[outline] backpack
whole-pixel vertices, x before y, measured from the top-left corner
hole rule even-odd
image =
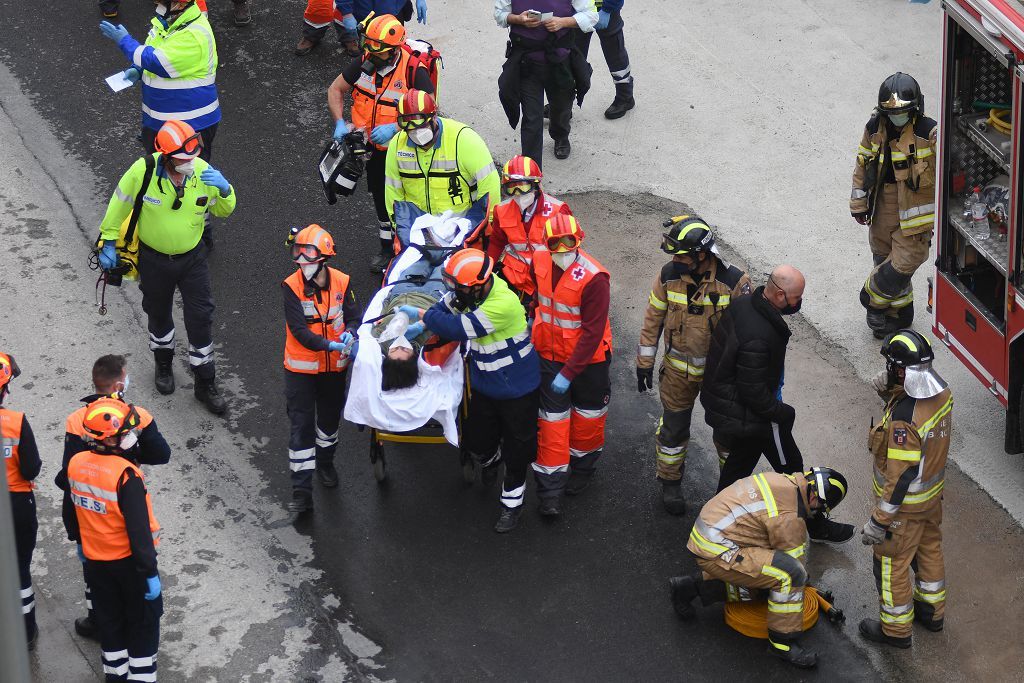
[[[439,72],[443,67],[443,60],[439,51],[429,42],[418,39],[410,39],[405,42],[402,47],[410,56],[408,64],[407,82],[412,86],[415,82],[416,70],[421,67],[427,70],[434,88],[434,100],[439,103]]]

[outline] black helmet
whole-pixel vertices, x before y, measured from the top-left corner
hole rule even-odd
[[[916,112],[920,114],[924,112],[924,99],[919,85],[915,79],[909,75],[901,72],[897,72],[886,78],[879,88],[878,101],[878,110],[884,114],[894,114]]]
[[[826,467],[813,467],[808,471],[803,473],[809,484],[817,494],[824,508],[825,512],[829,513],[842,502],[846,495],[848,487],[845,477],[834,469]]]
[[[880,352],[892,365],[904,368],[925,363],[929,363],[935,358],[930,342],[921,334],[911,329],[904,329],[896,332],[888,336],[881,347]]]
[[[674,255],[701,252],[712,252],[716,240],[711,229],[698,215],[683,215],[671,218],[663,222],[663,227],[668,228],[668,232],[663,234],[662,250],[666,253]]]

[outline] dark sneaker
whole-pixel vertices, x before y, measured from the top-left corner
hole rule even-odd
[[[515,529],[518,524],[522,511],[522,507],[510,508],[502,506],[502,511],[494,527],[494,531],[498,533],[506,533]]]
[[[584,472],[572,471],[566,485],[566,494],[573,496],[581,494],[584,490],[588,488],[592,480],[593,472]]]
[[[164,395],[168,395],[173,393],[175,389],[175,382],[172,367],[172,361],[163,362],[159,361],[156,363],[155,378],[155,384],[158,392]]]
[[[696,581],[690,576],[671,577],[669,581],[673,607],[676,613],[681,619],[687,620],[695,617],[695,610],[692,604],[693,600],[698,597],[698,591]]]
[[[317,44],[317,43],[305,37],[303,37],[296,46],[294,53],[297,56],[307,56]]]
[[[315,470],[319,480],[324,487],[329,488],[333,488],[337,486],[339,481],[339,476],[333,462],[316,463]]]
[[[77,634],[83,637],[95,640],[99,640],[98,630],[93,619],[88,616],[84,617],[76,618],[74,622],[74,627]]]
[[[661,480],[662,488],[662,500],[664,508],[672,515],[681,516],[685,514],[686,510],[686,505],[681,486],[681,480],[669,481],[665,480]]]
[[[863,619],[859,624],[859,631],[862,637],[873,642],[879,643],[902,649],[909,649],[912,645],[912,637],[896,637],[885,634],[879,620],[871,619]]]
[[[855,529],[853,525],[835,522],[826,517],[819,516],[807,521],[808,531],[811,541],[836,545],[843,544],[851,540],[855,534]]]
[[[772,655],[798,668],[802,668],[807,669],[816,667],[817,662],[817,656],[814,651],[804,648],[797,643],[787,644],[786,645],[773,643],[769,641],[769,649]]]

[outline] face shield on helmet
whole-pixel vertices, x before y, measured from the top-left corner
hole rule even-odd
[[[140,425],[140,418],[134,406],[128,404],[116,395],[98,399],[87,406],[83,420],[83,431],[86,439],[93,442],[93,447],[100,452],[120,452],[133,446],[136,440],[129,435]],[[118,444],[114,446],[102,443],[111,437],[118,438]]]
[[[913,398],[922,399],[934,396],[944,390],[948,385],[931,366],[934,356],[931,345],[927,338],[910,328],[891,334],[883,344],[879,352],[886,358],[890,385],[901,384],[908,395]],[[899,377],[899,369],[903,370],[903,379]]]

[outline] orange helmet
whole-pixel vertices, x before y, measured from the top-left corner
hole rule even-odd
[[[398,105],[398,125],[401,129],[406,131],[422,127],[431,122],[436,115],[436,104],[434,98],[430,94],[420,90],[412,89],[403,96]]]
[[[393,15],[386,14],[372,18],[366,26],[364,34],[364,47],[368,53],[382,53],[400,47],[405,41],[406,31],[402,23]]]
[[[307,262],[314,262],[335,255],[334,243],[330,234],[323,228],[316,224],[312,224],[298,232],[291,247],[292,259],[297,260],[303,256]]]
[[[4,391],[11,380],[21,373],[13,357],[5,353],[0,352],[0,392]]]
[[[493,271],[493,260],[485,253],[477,249],[467,248],[454,253],[445,264],[442,277],[444,283],[448,289],[470,288],[486,284]]]
[[[193,159],[198,155],[202,146],[202,137],[188,123],[172,120],[166,122],[160,129],[155,138],[155,149],[163,155],[181,159]]]
[[[559,213],[545,221],[544,234],[549,251],[555,253],[572,251],[579,247],[585,235],[574,216]]]
[[[501,176],[501,184],[504,194],[510,196],[532,192],[538,189],[543,175],[539,165],[530,157],[522,155],[516,155],[504,165]]]
[[[140,420],[137,412],[133,406],[114,395],[100,398],[87,405],[83,426],[86,436],[95,441],[101,441],[107,438],[119,436],[139,426]]]

